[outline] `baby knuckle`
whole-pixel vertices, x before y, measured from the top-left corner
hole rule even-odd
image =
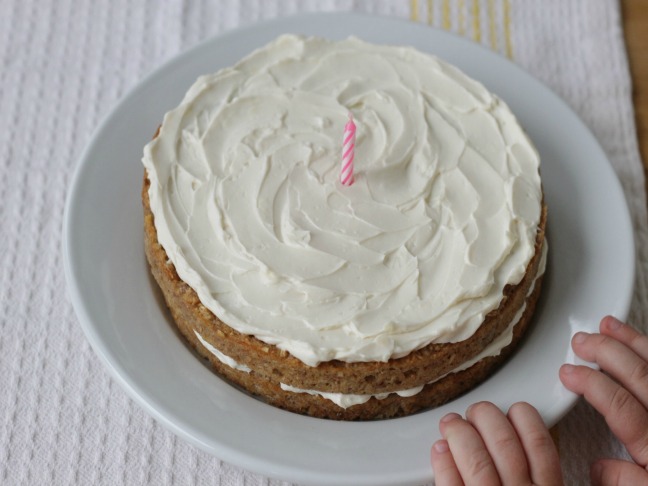
[[[527,432],[527,441],[531,450],[538,451],[543,451],[552,450],[554,446],[553,442],[550,436],[546,434],[539,432]]]
[[[487,477],[493,470],[493,464],[489,454],[485,451],[478,453],[473,453],[468,464],[468,470],[469,476],[474,478]]]
[[[509,450],[514,449],[519,447],[519,443],[515,437],[508,435],[504,435],[495,439],[494,444],[496,450]]]
[[[648,363],[644,362],[645,361],[640,361],[633,369],[630,374],[630,381],[641,383],[648,383]]]
[[[626,410],[632,406],[633,397],[628,391],[623,388],[619,386],[613,393],[610,402],[610,407],[611,411],[620,415],[624,413]]]

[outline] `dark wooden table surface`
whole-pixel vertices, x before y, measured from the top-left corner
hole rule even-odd
[[[639,147],[645,174],[648,175],[648,0],[621,0],[625,36],[629,59],[633,85],[633,98],[635,110]]]

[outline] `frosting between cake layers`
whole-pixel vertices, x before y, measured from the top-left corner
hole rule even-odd
[[[248,366],[241,364],[232,358],[226,355],[206,341],[195,329],[194,334],[204,347],[218,359],[222,363],[236,370],[248,373],[252,371]]]
[[[471,337],[488,312],[498,307],[505,285],[519,283],[533,254],[542,198],[538,154],[506,105],[481,85],[446,63],[410,48],[372,45],[354,38],[338,42],[284,35],[231,67],[198,79],[178,107],[166,114],[157,137],[145,147],[143,161],[150,182],[149,199],[159,240],[181,279],[195,290],[202,303],[230,327],[285,350],[310,366],[333,359],[348,361],[381,361],[401,357],[432,342],[455,342]],[[354,185],[342,188],[338,180],[342,132],[350,110],[357,124]]]

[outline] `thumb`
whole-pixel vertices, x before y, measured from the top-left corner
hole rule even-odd
[[[640,466],[631,462],[620,460],[602,459],[593,463],[591,467],[590,476],[591,482],[593,486],[612,486],[631,485],[648,484],[648,471]]]

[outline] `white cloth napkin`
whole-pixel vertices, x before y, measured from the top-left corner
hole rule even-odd
[[[61,255],[61,225],[66,193],[75,164],[94,130],[119,99],[148,72],[192,44],[237,26],[303,11],[354,11],[401,17],[456,31],[511,57],[563,97],[593,131],[607,153],[624,187],[636,233],[638,278],[630,320],[645,332],[648,328],[648,229],[643,171],[637,149],[630,83],[618,2],[607,0],[456,0],[328,0],[156,1],[3,0],[0,17],[0,484],[178,484],[265,485],[282,483],[234,467],[193,447],[166,431],[131,401],[106,372],[86,342],[66,294]],[[625,455],[592,408],[581,403],[558,425],[560,450],[568,484],[587,483],[588,465],[595,457]]]

